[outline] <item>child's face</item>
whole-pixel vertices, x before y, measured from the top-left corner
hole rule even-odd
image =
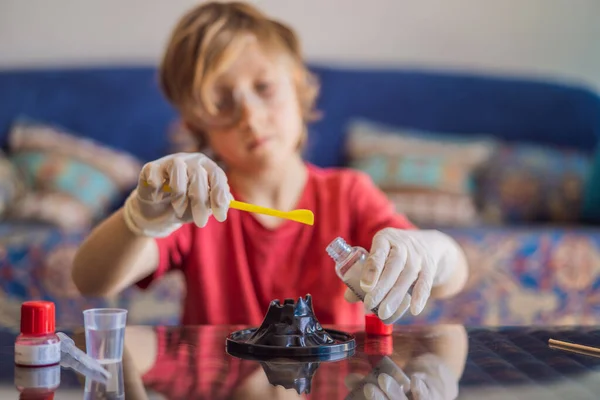
[[[253,37],[249,37],[247,42],[227,69],[217,76],[209,91],[212,102],[218,107],[219,113],[212,121],[208,121],[206,132],[209,144],[219,157],[231,168],[257,169],[277,167],[298,153],[298,145],[302,134],[303,124],[296,88],[293,79],[291,62],[282,55],[274,56],[263,51],[260,44]]]

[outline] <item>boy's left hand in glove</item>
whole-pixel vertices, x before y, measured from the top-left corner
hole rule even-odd
[[[365,308],[372,309],[379,305],[378,317],[387,324],[395,322],[410,308],[412,314],[417,315],[422,312],[430,296],[433,287],[444,283],[452,276],[460,257],[460,247],[448,235],[436,230],[405,230],[385,227],[374,236],[371,249],[363,270],[361,280],[361,288],[367,293],[364,299]],[[345,297],[350,301],[357,301],[356,296],[348,289]],[[412,287],[412,297],[408,290]]]

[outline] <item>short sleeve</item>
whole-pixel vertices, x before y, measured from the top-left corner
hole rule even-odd
[[[158,249],[159,262],[156,270],[151,274],[136,283],[136,286],[142,289],[146,289],[155,281],[159,279],[167,273],[173,270],[182,270],[186,259],[191,250],[193,239],[193,232],[192,230],[193,224],[186,224],[167,237],[155,239]]]
[[[353,174],[353,181],[350,185],[349,195],[350,205],[352,212],[352,228],[353,242],[362,247],[369,250],[372,244],[372,239],[377,232],[385,228],[389,227],[401,229],[417,229],[404,215],[397,212],[394,205],[380,189],[376,186],[372,180],[367,174],[361,172],[357,172]]]

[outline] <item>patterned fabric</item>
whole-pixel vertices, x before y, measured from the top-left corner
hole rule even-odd
[[[350,125],[347,146],[347,153],[351,165],[369,173],[376,184],[385,189],[396,189],[406,187],[414,187],[432,189],[453,193],[468,193],[472,188],[472,174],[474,169],[486,161],[492,156],[495,146],[493,140],[466,138],[446,134],[438,135],[433,133],[398,129],[380,126],[371,122],[357,121]]]
[[[125,192],[135,185],[141,166],[139,162],[128,155],[115,151],[85,139],[78,138],[53,127],[29,121],[19,121],[13,126],[9,137],[10,159],[18,171],[28,190],[23,199],[12,204],[9,213],[12,219],[21,219],[45,222],[69,230],[87,229],[97,220],[101,218],[121,199]]]
[[[18,169],[27,186],[42,191],[67,193],[87,207],[94,210],[104,210],[109,206],[111,201],[119,192],[118,187],[110,177],[86,163],[67,156],[57,154],[40,152],[22,152],[9,157]]]
[[[455,227],[460,226],[464,227],[477,225],[479,221],[479,217],[476,211],[472,196],[468,195],[447,193],[441,193],[434,191],[414,190],[416,191],[404,190],[395,191],[389,190],[384,192],[394,204],[397,210],[407,216],[411,222],[422,228],[427,227],[432,227],[439,228],[445,226]]]
[[[129,189],[137,180],[141,166],[140,161],[127,153],[115,150],[99,143],[82,137],[78,137],[71,133],[54,126],[24,119],[20,119],[12,126],[8,140],[10,153],[16,153],[30,151],[39,151],[68,156],[81,162],[85,162],[108,175],[122,189]]]
[[[600,230],[570,229],[543,230],[493,229],[453,229],[446,231],[460,242],[466,252],[471,268],[469,280],[463,292],[451,299],[430,302],[422,315],[415,317],[408,315],[401,320],[400,324],[449,322],[470,325],[545,325],[600,324]],[[0,226],[0,324],[5,326],[18,326],[20,302],[30,299],[44,299],[56,302],[58,323],[64,325],[81,324],[81,310],[97,306],[117,306],[129,309],[128,321],[133,324],[175,324],[179,321],[182,297],[186,291],[181,275],[169,274],[146,291],[131,288],[117,298],[99,300],[80,298],[70,279],[73,257],[84,232],[66,234],[48,226],[4,224]]]
[[[42,222],[46,222],[66,231],[74,231],[90,229],[95,218],[92,210],[69,194],[63,193],[51,192],[29,191],[10,205],[8,216],[9,220],[33,220]]]
[[[38,224],[16,223],[0,224],[0,325],[18,328],[20,305],[24,300],[43,299],[55,302],[57,310],[57,326],[80,326],[83,322],[81,313],[84,309],[96,307],[123,307],[129,309],[128,321],[133,324],[175,324],[179,319],[179,306],[183,286],[181,276],[172,275],[156,284],[153,289],[144,293],[134,288],[126,291],[117,298],[104,299],[84,298],[80,296],[71,279],[72,262],[79,244],[87,232],[65,232],[53,227]]]
[[[0,216],[4,216],[9,207],[16,199],[22,195],[24,187],[14,166],[6,156],[0,150]]]
[[[455,322],[470,325],[543,325],[600,324],[600,230],[572,229],[519,229],[513,228],[479,229],[447,230],[464,248],[471,268],[469,279],[463,291],[452,299],[435,301],[428,305],[424,313],[417,317],[407,316],[401,323]]]
[[[477,214],[474,203],[469,199],[473,191],[474,175],[477,168],[490,159],[496,146],[493,140],[485,138],[472,138],[387,127],[359,120],[351,124],[349,128],[347,147],[348,164],[352,167],[367,173],[380,188],[389,194],[399,210],[420,225],[455,226],[467,226],[477,223]],[[460,209],[461,213],[451,213],[452,209]]]
[[[534,145],[519,144],[503,146],[479,174],[477,188],[477,202],[480,206],[482,217],[486,223],[501,224],[536,222],[572,223],[580,219],[583,200],[584,188],[590,168],[590,158],[586,153]]]

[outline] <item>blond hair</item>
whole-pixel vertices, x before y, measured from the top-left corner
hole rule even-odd
[[[248,34],[255,36],[261,45],[268,49],[282,52],[291,58],[293,65],[293,75],[301,113],[305,124],[315,119],[318,115],[314,108],[319,87],[316,80],[304,64],[299,40],[293,30],[286,25],[270,18],[253,6],[242,2],[207,2],[193,8],[184,15],[174,29],[172,33],[160,67],[160,84],[165,95],[180,113],[185,122],[199,141],[200,146],[206,145],[203,124],[206,117],[216,115],[218,109],[211,100],[207,89],[212,81],[234,58]]]

